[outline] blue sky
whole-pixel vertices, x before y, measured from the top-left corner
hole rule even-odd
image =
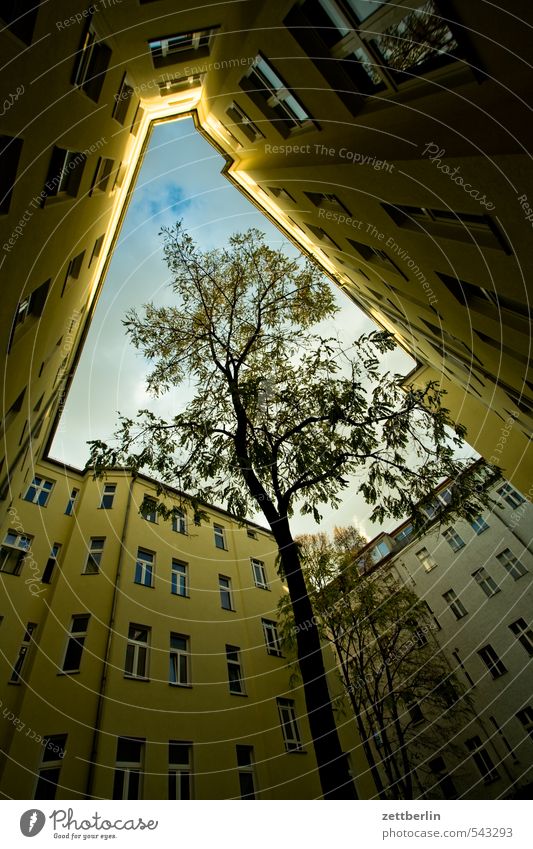
[[[133,416],[141,406],[149,406],[163,415],[175,413],[177,396],[167,395],[155,402],[145,393],[145,379],[148,369],[141,354],[134,349],[126,336],[121,321],[128,308],[152,301],[157,304],[171,304],[170,278],[163,258],[160,228],[182,218],[185,227],[202,248],[221,247],[232,233],[255,227],[266,233],[269,244],[294,253],[296,248],[220,173],[225,161],[195,129],[192,119],[163,123],[155,128],[122,229],[50,455],[67,464],[82,468],[88,459],[87,440],[96,439],[110,440],[115,429],[119,412]],[[321,530],[330,530],[336,525],[356,524],[372,536],[379,530],[368,522],[370,509],[356,493],[356,484],[348,489],[341,507],[335,511],[325,507]],[[331,329],[350,345],[361,333],[374,329],[375,325],[339,290],[334,289],[340,310]],[[398,350],[391,359],[390,368],[407,373],[414,361]],[[316,526],[310,517],[294,517],[293,526],[297,532],[316,531]]]

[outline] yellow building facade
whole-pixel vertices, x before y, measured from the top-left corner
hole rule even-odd
[[[275,571],[275,545],[269,532],[253,524],[242,526],[223,511],[202,504],[195,510],[179,493],[166,505],[182,511],[171,521],[140,509],[146,498],[157,502],[155,482],[120,471],[110,473],[103,482],[51,463],[41,463],[10,509],[2,537],[0,579],[2,592],[0,638],[2,720],[0,792],[7,798],[92,798],[309,799],[321,796],[301,685],[292,681],[294,670],[282,653],[277,623],[277,601],[287,590]],[[339,732],[362,798],[375,795],[352,720],[338,716]],[[337,686],[331,655],[327,655],[334,693]]]

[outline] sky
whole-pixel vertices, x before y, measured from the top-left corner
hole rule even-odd
[[[132,416],[142,407],[149,407],[161,415],[176,413],[176,394],[164,396],[156,402],[146,392],[145,383],[148,367],[142,355],[132,346],[121,321],[128,309],[152,301],[158,306],[173,302],[168,270],[163,260],[161,227],[182,218],[186,229],[202,249],[222,247],[232,233],[255,227],[266,233],[267,241],[272,248],[283,248],[292,256],[297,250],[221,173],[224,159],[195,129],[191,118],[161,124],[155,127],[121,231],[88,335],[50,453],[53,458],[78,468],[84,467],[89,455],[87,441],[93,439],[110,440],[116,428],[119,413]],[[326,506],[321,511],[324,517],[319,529],[311,517],[295,516],[292,525],[295,532],[331,531],[335,525],[354,525],[371,538],[382,529],[368,522],[371,509],[357,493],[356,482],[345,491],[342,505],[334,510]],[[360,335],[377,327],[338,287],[332,286],[339,309],[331,328],[349,346]],[[408,373],[415,361],[398,348],[387,365],[396,372]],[[253,517],[263,525],[260,517]]]

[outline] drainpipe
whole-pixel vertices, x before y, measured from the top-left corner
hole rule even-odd
[[[85,799],[93,799],[93,787],[97,753],[100,735],[100,728],[105,698],[105,693],[107,681],[109,660],[111,649],[118,596],[118,590],[122,567],[126,537],[129,520],[131,505],[133,498],[133,487],[134,479],[131,473],[128,488],[128,496],[115,578],[109,624],[97,705],[87,779]]]

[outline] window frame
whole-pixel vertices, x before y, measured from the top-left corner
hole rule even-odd
[[[489,643],[477,650],[477,654],[483,662],[486,668],[490,673],[493,680],[495,680],[505,675],[508,671],[504,664],[491,644]]]
[[[169,740],[168,749],[168,799],[177,800],[190,800],[194,798],[193,787],[193,744],[187,741]],[[172,758],[173,751],[176,747],[187,748],[187,760],[176,760]],[[182,781],[185,777],[188,787],[188,793],[183,794]],[[176,784],[172,793],[172,783]]]
[[[187,516],[185,511],[179,508],[176,508],[173,513],[171,523],[172,531],[183,535],[187,535],[188,531],[187,526]]]
[[[232,585],[232,581],[230,577],[219,574],[219,590],[221,606],[222,610],[227,610],[234,611]],[[226,596],[230,606],[224,605],[224,599]],[[223,581],[227,581],[227,586],[223,586]]]
[[[509,548],[507,548],[495,555],[496,560],[515,581],[518,580],[529,572],[520,559],[515,556]]]
[[[264,562],[256,558],[250,558],[252,569],[252,574],[255,587],[265,590],[270,590]]]
[[[239,783],[240,799],[253,800],[257,799],[256,777],[255,772],[254,747],[242,744],[236,744],[236,755]],[[247,782],[251,782],[251,789],[245,786]]]
[[[172,557],[171,568],[171,594],[181,597],[188,598],[189,596],[189,574],[188,563]]]
[[[100,570],[101,562],[105,545],[106,537],[90,537],[87,556],[82,574],[88,575],[99,574]]]
[[[282,651],[278,628],[278,623],[274,620],[262,618],[261,621],[267,654],[278,657],[282,657]],[[272,638],[273,639],[269,639],[269,633]]]
[[[149,680],[149,668],[150,650],[151,628],[148,626],[130,622],[128,628],[128,632],[124,668],[124,677],[129,679],[147,681]],[[146,632],[146,639],[139,639],[131,634],[136,631],[141,631]],[[139,674],[139,669],[142,664],[143,674]],[[131,670],[128,670],[128,666],[131,666]],[[131,663],[128,661],[131,657]]]
[[[281,728],[286,750],[289,753],[302,752],[303,750],[296,712],[294,700],[283,697],[277,697],[276,699]],[[291,730],[292,734],[288,733]]]
[[[137,552],[135,563],[134,580],[134,584],[151,588],[155,588],[155,578],[156,556],[155,552],[139,546]]]
[[[113,788],[111,796],[114,799],[126,800],[137,799],[142,799],[144,768],[144,762],[146,743],[145,738],[129,737],[117,737],[117,746],[115,760],[115,766],[113,774]],[[139,756],[138,760],[134,760],[118,759],[120,742],[125,740],[139,743]],[[137,781],[136,795],[130,795],[131,778],[132,774],[138,776]],[[121,786],[119,795],[119,785]]]
[[[27,658],[30,652],[33,641],[33,636],[37,627],[37,623],[32,622],[28,622],[26,626],[21,644],[9,679],[9,684],[15,684],[17,685],[21,683],[21,674]]]
[[[232,645],[226,644],[226,661],[229,691],[231,695],[246,696],[245,678],[243,674],[243,670],[240,647]]]
[[[21,572],[25,559],[31,552],[33,537],[27,534],[20,533],[11,529],[7,529],[5,536],[4,541],[0,547],[0,574],[19,576]],[[9,562],[13,567],[6,570],[5,566]],[[8,541],[11,537],[13,541]]]
[[[452,549],[454,553],[456,553],[465,547],[466,543],[460,536],[454,528],[448,526],[442,533],[443,537]]]
[[[452,612],[457,620],[461,619],[468,615],[468,611],[459,597],[451,587],[449,590],[445,592],[442,596],[451,612]]]
[[[533,657],[533,630],[528,625],[523,617],[519,617],[518,619],[508,625],[511,632],[520,643],[527,653],[530,658]]]
[[[40,507],[46,507],[56,482],[47,478],[36,475],[32,478],[32,483],[27,488],[25,495],[23,496],[23,500],[27,501]],[[29,498],[30,490],[35,490],[33,497]],[[40,500],[42,495],[46,495],[42,503]],[[36,481],[40,481],[40,483],[36,483]]]
[[[220,550],[228,550],[226,539],[226,527],[217,523],[213,523],[214,541],[216,548]],[[223,544],[219,545],[220,540]]]
[[[79,673],[81,670],[81,664],[91,616],[88,612],[83,614],[75,614],[71,616],[71,621],[62,661],[60,674],[65,675]],[[67,668],[67,663],[69,652],[73,651],[76,656],[76,645],[79,651],[79,656],[77,659],[77,665],[71,665]],[[83,622],[85,619],[85,627],[75,629],[75,625],[77,621]]]
[[[472,573],[472,577],[485,594],[488,599],[498,594],[501,590],[492,577],[486,570],[484,567],[480,567]]]
[[[192,687],[191,670],[190,636],[175,632],[170,632],[169,667],[168,681],[170,686],[177,687],[187,687]],[[184,643],[184,647],[176,645],[178,641]]]
[[[100,502],[99,509],[106,510],[113,508],[114,499],[116,494],[117,484],[113,483],[105,484],[101,494],[101,498]]]

